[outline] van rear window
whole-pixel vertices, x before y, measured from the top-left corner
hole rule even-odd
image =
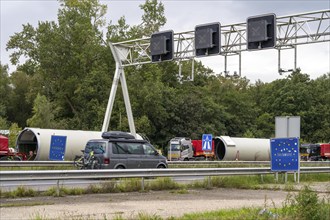
[[[85,148],[85,153],[90,153],[93,149],[94,153],[95,154],[103,154],[105,152],[106,144],[105,142],[88,142]]]

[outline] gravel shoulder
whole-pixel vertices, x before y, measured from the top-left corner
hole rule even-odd
[[[185,194],[180,194],[180,191],[156,191],[144,192],[122,193],[94,194],[74,196],[56,197],[39,197],[31,198],[1,199],[1,205],[8,204],[24,204],[24,206],[16,207],[0,207],[0,219],[55,219],[112,219],[116,217],[121,216],[127,219],[132,219],[140,213],[159,216],[166,218],[173,216],[181,216],[186,213],[201,212],[221,209],[251,207],[280,207],[285,199],[288,192],[282,191],[259,190],[227,189],[219,188],[221,189],[202,190],[204,189],[192,190],[188,190]],[[326,183],[318,184],[312,186],[315,190],[319,192],[321,198],[328,193],[329,197],[329,191],[322,191],[330,186],[330,182]],[[34,206],[30,205],[37,204]]]

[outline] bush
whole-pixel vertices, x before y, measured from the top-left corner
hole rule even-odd
[[[164,177],[166,178],[158,178],[150,183],[148,188],[152,190],[166,190],[179,189],[181,188],[179,184],[174,181],[170,178],[168,177]]]
[[[120,192],[132,192],[136,191],[136,192],[140,191],[142,187],[141,186],[141,179],[138,179],[133,178],[129,179],[124,179],[124,181],[118,185],[117,186]]]
[[[330,206],[329,201],[326,203],[325,199],[319,200],[317,193],[312,191],[308,186],[304,186],[304,188],[296,195],[289,194],[284,202],[283,208],[282,210],[284,215],[289,217],[293,219],[310,220],[330,220]]]
[[[26,188],[22,186],[19,186],[18,188],[10,193],[11,195],[11,197],[33,197],[38,193],[32,189]]]

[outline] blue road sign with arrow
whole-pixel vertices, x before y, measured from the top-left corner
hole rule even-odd
[[[202,139],[202,150],[205,151],[212,151],[212,134],[203,134]]]

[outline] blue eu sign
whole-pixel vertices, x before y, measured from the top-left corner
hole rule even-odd
[[[202,150],[205,151],[212,151],[212,134],[203,134],[202,139]]]
[[[275,138],[270,140],[271,144],[271,170],[274,171],[278,172],[293,171],[298,171],[300,166],[299,165],[300,160],[299,156],[299,139],[297,138]]]
[[[66,136],[58,136],[52,135],[51,138],[50,148],[49,157],[50,160],[58,160],[63,161],[64,159],[65,152],[66,146]]]

